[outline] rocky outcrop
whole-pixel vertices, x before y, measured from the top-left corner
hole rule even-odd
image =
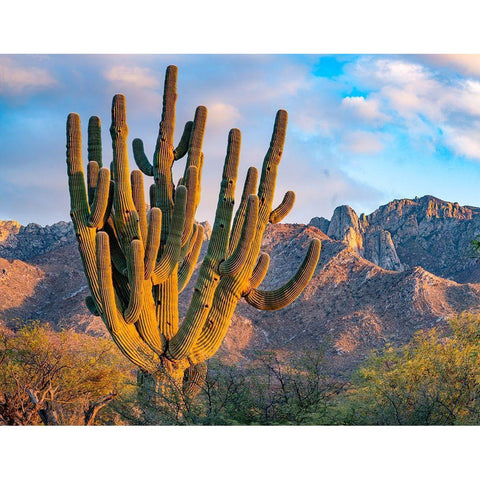
[[[328,228],[327,235],[333,239],[345,241],[349,247],[353,249],[357,254],[362,255],[363,253],[363,240],[362,229],[356,212],[349,205],[344,205],[338,207],[335,209]]]
[[[326,234],[327,234],[330,223],[330,221],[323,217],[314,217],[309,221],[309,226],[312,226],[317,228]]]
[[[365,235],[365,239],[364,258],[385,269],[397,271],[403,271],[404,268],[397,254],[390,232],[386,231],[379,227],[370,228]]]

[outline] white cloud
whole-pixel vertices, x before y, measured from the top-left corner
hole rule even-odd
[[[150,69],[136,66],[114,65],[104,72],[104,78],[122,88],[127,87],[142,88],[153,89],[159,87],[160,85],[159,79],[152,73]]]
[[[24,66],[8,57],[4,57],[0,56],[0,94],[5,93],[16,95],[22,94],[27,90],[38,90],[52,87],[57,84],[56,79],[45,69],[32,66]]]
[[[364,131],[356,131],[347,133],[343,137],[343,143],[342,148],[347,151],[360,154],[373,154],[382,151],[384,147],[381,141],[375,133]]]
[[[241,116],[237,108],[229,104],[221,103],[215,103],[208,106],[208,118],[207,122],[209,126],[217,127],[218,126],[227,126],[230,128],[234,127],[236,122],[241,118]]]
[[[453,127],[449,126],[444,128],[444,134],[447,144],[460,154],[475,160],[480,160],[480,137],[478,132],[480,131],[480,122],[476,121],[473,125],[466,127]]]
[[[380,121],[382,122],[387,120],[388,116],[384,114],[380,111],[380,104],[379,100],[375,98],[371,99],[367,99],[362,96],[343,97],[341,106],[346,112],[351,113],[359,118],[373,122]]]

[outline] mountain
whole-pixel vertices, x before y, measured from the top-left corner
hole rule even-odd
[[[480,234],[480,208],[467,207],[429,197],[391,201],[369,215],[359,215],[349,206],[338,206],[331,219],[313,218],[309,225],[291,224],[268,225],[262,249],[271,255],[271,266],[262,288],[274,288],[290,278],[302,261],[311,237],[322,240],[321,258],[313,279],[300,298],[287,308],[276,312],[261,312],[243,302],[238,305],[231,327],[219,353],[227,362],[247,362],[254,351],[274,350],[281,354],[325,348],[333,371],[338,374],[348,373],[373,350],[388,344],[401,345],[408,341],[416,331],[433,327],[447,328],[446,318],[466,310],[477,310],[480,298],[480,268],[470,249],[470,241]],[[106,335],[101,319],[89,313],[84,304],[87,287],[71,223],[62,222],[46,227],[31,224],[24,227],[15,222],[0,222],[0,323],[11,324],[23,319],[39,318],[61,328],[73,328],[96,335]],[[185,313],[193,286],[194,279],[180,297],[180,313]]]

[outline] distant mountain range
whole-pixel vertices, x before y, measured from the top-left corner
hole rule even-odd
[[[255,350],[274,350],[287,356],[290,352],[309,351],[325,347],[333,371],[339,374],[348,372],[373,349],[382,347],[387,343],[400,345],[408,341],[416,331],[437,326],[445,329],[447,318],[465,310],[474,311],[480,306],[480,261],[472,255],[471,242],[480,232],[480,208],[461,205],[426,196],[422,198],[395,200],[379,208],[371,214],[358,216],[350,206],[338,206],[330,220],[320,217],[313,218],[308,225],[292,224],[269,225],[265,234],[263,250],[271,255],[270,271],[262,286],[272,288],[291,277],[302,260],[310,239],[316,237],[322,240],[321,258],[313,279],[300,298],[287,308],[276,312],[260,312],[241,301],[220,352],[225,361],[238,362],[247,361]],[[61,222],[45,228],[32,223],[24,227],[13,221],[0,222],[0,322],[12,326],[17,319],[39,319],[64,328],[73,328],[99,335],[106,334],[101,319],[91,316],[84,304],[87,287],[71,223]],[[194,280],[181,296],[181,308],[185,313]]]

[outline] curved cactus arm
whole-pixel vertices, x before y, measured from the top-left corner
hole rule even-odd
[[[160,209],[154,206],[149,213],[149,219],[147,239],[146,243],[144,264],[145,266],[145,280],[150,279],[154,269],[160,245],[161,231],[161,225],[162,213]]]
[[[232,231],[229,242],[228,253],[231,255],[237,246],[240,237],[247,208],[248,199],[250,195],[254,194],[257,187],[258,175],[258,170],[254,167],[250,167],[247,172],[240,204],[238,208],[233,222]]]
[[[149,161],[144,151],[143,141],[139,138],[135,138],[132,143],[132,147],[135,161],[137,165],[141,172],[147,176],[153,176],[153,165]]]
[[[118,240],[113,223],[114,222],[110,219],[104,224],[104,231],[109,235],[110,243],[110,253],[112,262],[116,270],[122,275],[127,276],[127,264],[126,259]]]
[[[184,157],[188,151],[189,142],[192,131],[193,123],[192,121],[187,121],[185,125],[183,133],[181,138],[177,147],[174,151],[174,160],[180,159]]]
[[[131,245],[130,254],[127,258],[127,262],[129,274],[128,276],[129,280],[130,290],[129,302],[124,314],[125,323],[135,323],[138,319],[143,305],[144,285],[144,252],[142,240],[137,239],[132,241]]]
[[[184,228],[187,192],[185,186],[179,186],[176,190],[174,211],[173,212],[173,219],[167,239],[165,247],[155,267],[152,277],[152,281],[155,286],[166,281],[171,274],[178,263],[180,254],[182,234]]]
[[[98,232],[96,236],[96,246],[98,275],[100,287],[100,294],[104,313],[103,317],[107,327],[113,339],[123,353],[135,364],[147,372],[155,372],[159,367],[160,362],[158,356],[143,342],[133,324],[126,324],[119,312],[119,301],[116,297],[113,285],[108,234],[105,232]]]
[[[88,162],[96,162],[101,169],[102,166],[102,152],[101,129],[101,119],[97,116],[93,116],[89,118],[88,129]]]
[[[219,271],[220,275],[228,275],[232,276],[238,273],[243,266],[246,260],[252,244],[258,217],[258,197],[255,195],[250,195],[248,199],[247,211],[240,239],[236,248],[232,254],[224,261],[219,266]]]
[[[186,173],[185,186],[187,189],[187,199],[185,217],[185,222],[181,241],[181,245],[184,246],[187,242],[191,236],[192,231],[194,222],[194,218],[196,210],[196,200],[198,184],[198,173],[197,167],[192,165],[188,169]]]
[[[109,205],[109,199],[111,191],[110,172],[107,168],[102,167],[98,173],[98,181],[94,193],[93,201],[91,207],[91,212],[89,218],[89,226],[99,229],[103,227],[107,210]]]
[[[248,291],[258,287],[266,276],[269,267],[270,261],[270,256],[266,253],[262,252],[259,257],[255,266],[251,277],[249,282]]]
[[[132,196],[135,207],[138,214],[140,231],[142,239],[144,246],[146,245],[148,229],[147,214],[145,199],[143,178],[142,173],[138,170],[133,170],[131,173],[131,178]]]
[[[158,207],[157,202],[156,188],[155,184],[151,184],[153,185],[150,185],[149,192],[150,206],[153,207]]]
[[[178,331],[170,342],[166,354],[168,358],[177,359],[186,358],[201,332],[211,308],[215,291],[219,283],[220,277],[218,270],[220,262],[225,259],[228,245],[228,241],[233,213],[235,187],[237,176],[240,151],[241,136],[239,129],[232,129],[229,133],[226,158],[224,165],[214,224],[206,256],[202,264],[186,316]]]
[[[288,214],[294,206],[295,198],[295,193],[292,191],[287,191],[282,201],[279,206],[270,213],[269,219],[270,223],[275,224],[281,222]]]
[[[203,226],[196,224],[195,229],[194,235],[191,241],[192,247],[187,254],[184,259],[178,271],[178,290],[180,294],[183,291],[190,279],[196,266],[203,242],[203,238],[204,230]]]
[[[251,305],[260,310],[277,310],[283,308],[291,303],[300,295],[311,279],[318,263],[321,247],[321,242],[317,239],[313,239],[310,245],[304,261],[294,276],[285,284],[281,287],[275,290],[269,291],[253,289],[245,295],[246,301]]]
[[[202,362],[197,364],[192,365],[185,370],[183,382],[183,392],[185,396],[191,399],[195,398],[201,391],[205,383],[207,375],[208,368],[206,362]]]

